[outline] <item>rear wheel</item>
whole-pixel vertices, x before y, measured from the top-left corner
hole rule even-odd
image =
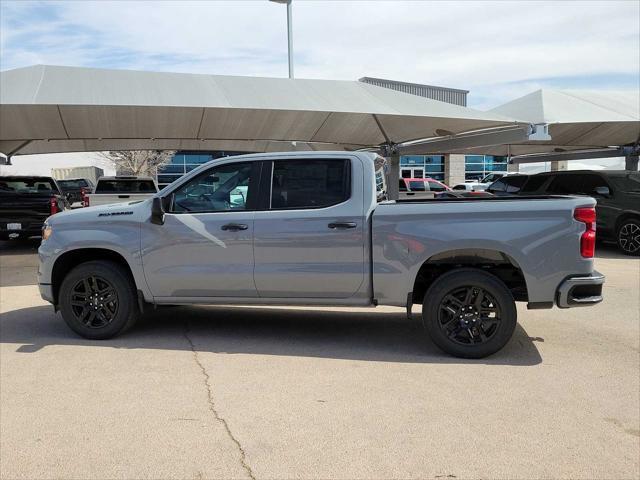
[[[122,333],[134,325],[139,315],[139,310],[135,294],[136,289],[129,274],[123,267],[116,263],[108,261],[92,261],[81,264],[68,273],[61,285],[58,297],[60,310],[65,321],[70,328],[81,336],[90,339],[108,339]]]
[[[630,218],[622,221],[619,226],[616,235],[617,244],[621,251],[628,255],[632,255],[636,256],[640,255],[640,220]]]
[[[513,334],[517,320],[517,313],[513,296],[501,280],[494,276],[481,270],[468,268],[453,270],[439,277],[426,292],[423,303],[423,325],[435,344],[444,351],[455,356],[465,358],[482,358],[501,350]]]

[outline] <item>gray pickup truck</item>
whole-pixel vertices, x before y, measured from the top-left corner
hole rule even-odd
[[[592,269],[595,234],[595,201],[589,197],[491,197],[393,201],[377,201],[375,165],[381,158],[362,151],[252,154],[213,161],[194,170],[146,201],[94,207],[58,214],[47,220],[40,249],[39,286],[43,298],[55,306],[71,329],[85,338],[106,339],[126,331],[149,305],[228,304],[358,306],[405,306],[410,313],[413,304],[422,304],[422,322],[428,334],[442,350],[459,357],[480,358],[496,352],[508,342],[517,323],[516,301],[526,302],[531,309],[593,305],[601,301],[604,277]]]

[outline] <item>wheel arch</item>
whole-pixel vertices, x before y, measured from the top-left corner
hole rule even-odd
[[[630,219],[640,222],[640,213],[635,212],[631,211],[628,211],[624,212],[617,218],[615,226],[615,230],[614,234],[618,235],[617,234],[618,230],[621,227],[622,223]]]
[[[412,303],[421,304],[427,290],[441,275],[457,268],[475,268],[492,274],[503,281],[517,301],[528,301],[528,290],[524,273],[520,265],[511,255],[499,250],[479,248],[461,248],[444,251],[434,254],[423,262],[415,276],[411,295]]]
[[[51,280],[53,299],[53,304],[58,306],[58,297],[60,287],[66,275],[75,267],[82,263],[99,260],[110,261],[123,267],[138,290],[140,289],[137,283],[130,265],[122,254],[114,250],[106,248],[80,248],[69,250],[58,257],[53,265],[51,273]]]

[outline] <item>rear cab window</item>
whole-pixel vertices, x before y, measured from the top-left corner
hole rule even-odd
[[[349,159],[315,159],[306,161],[294,160],[274,160],[271,182],[270,209],[297,209],[324,208],[341,203],[349,199],[351,186],[351,164]]]
[[[0,193],[9,194],[60,194],[59,190],[54,180],[47,177],[0,177]]]
[[[104,179],[97,182],[95,193],[154,193],[158,191],[153,180],[149,179]]]

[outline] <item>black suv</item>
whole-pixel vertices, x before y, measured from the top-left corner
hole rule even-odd
[[[518,195],[540,195],[549,194],[572,195],[589,195],[597,200],[597,234],[599,238],[611,239],[616,241],[618,246],[625,254],[640,256],[640,172],[628,171],[599,171],[581,170],[579,171],[565,171],[541,173],[530,176],[520,191]]]

